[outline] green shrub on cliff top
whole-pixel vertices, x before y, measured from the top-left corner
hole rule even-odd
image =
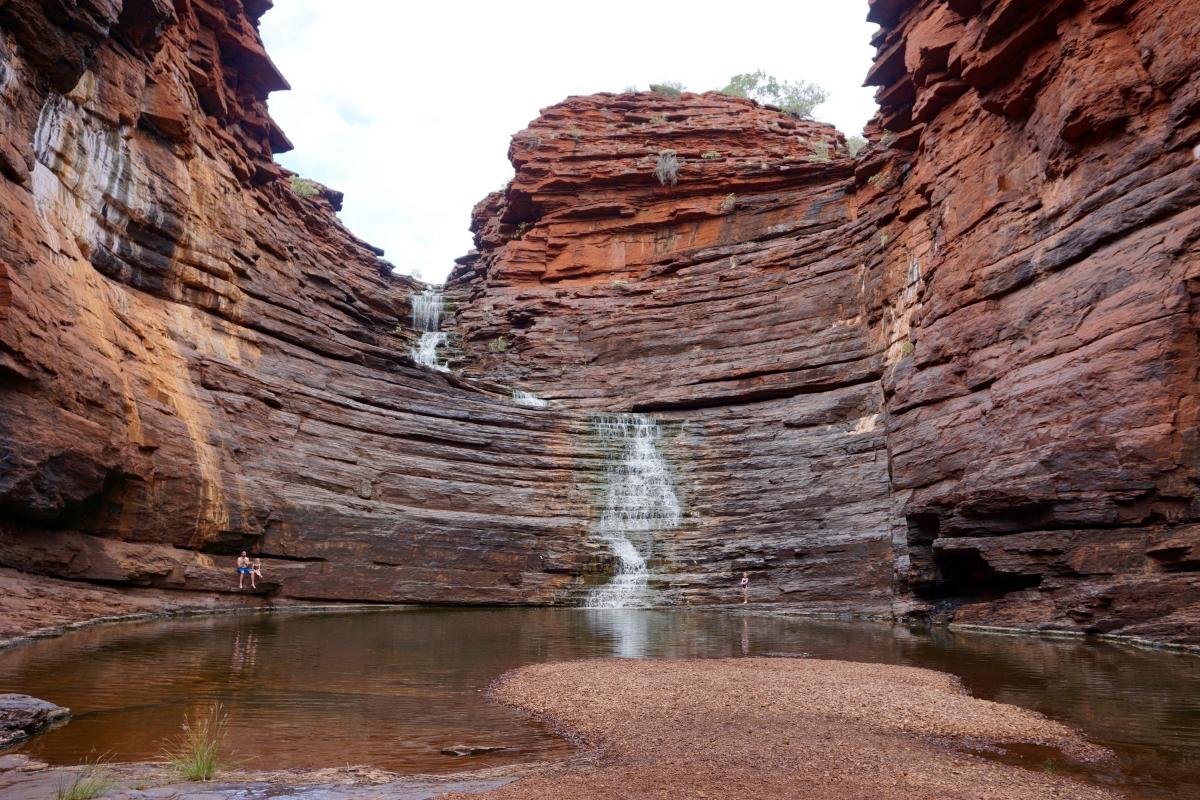
[[[721,92],[728,95],[753,99],[759,102],[776,106],[796,119],[811,119],[815,108],[829,98],[828,91],[817,85],[806,81],[781,81],[759,69],[752,73],[744,73],[733,76]]]
[[[305,179],[297,175],[291,175],[289,178],[290,187],[295,194],[303,198],[310,198],[319,194],[321,189],[320,185],[313,181]]]
[[[665,82],[654,84],[650,84],[648,89],[652,92],[664,95],[673,98],[679,98],[686,88],[682,82],[674,81],[663,81]]]

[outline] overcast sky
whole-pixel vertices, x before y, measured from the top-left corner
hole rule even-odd
[[[866,23],[867,0],[744,0],[725,4],[612,0],[605,2],[457,2],[411,3],[392,0],[281,0],[262,18],[261,31],[268,51],[293,88],[270,96],[270,111],[296,147],[277,159],[288,168],[346,193],[342,218],[358,236],[382,248],[399,271],[440,282],[472,244],[468,229],[471,206],[512,177],[506,155],[510,137],[547,107],[567,96],[675,80],[698,92],[723,86],[733,74],[761,69],[782,79],[806,79],[824,86],[832,96],[815,114],[849,134],[857,134],[874,111],[873,90],[860,87],[874,52],[868,43],[875,26]]]

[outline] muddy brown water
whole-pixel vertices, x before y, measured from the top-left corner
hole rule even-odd
[[[1030,708],[1080,729],[1088,738],[1117,752],[1112,763],[1087,768],[1063,762],[1059,754],[1036,748],[1010,748],[982,753],[1030,768],[1078,773],[1138,798],[1200,797],[1200,658],[1194,654],[1140,649],[1110,643],[1013,637],[879,624],[691,611],[548,609],[420,609],[338,613],[239,615],[100,627],[0,653],[0,692],[23,692],[72,708],[72,723],[27,741],[15,750],[60,765],[102,756],[115,761],[157,760],[188,714],[216,701],[228,713],[227,751],[246,769],[276,769],[361,764],[408,773],[435,773],[566,756],[572,748],[546,726],[487,700],[483,689],[505,671],[530,663],[604,656],[639,658],[792,655],[921,666],[953,673],[976,696]],[[442,755],[440,749],[458,744],[500,746],[506,750],[465,758]]]

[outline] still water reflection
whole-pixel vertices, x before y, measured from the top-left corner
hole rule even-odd
[[[28,693],[72,708],[76,718],[68,725],[25,743],[24,752],[57,763],[73,763],[96,752],[127,761],[155,759],[187,713],[206,703],[221,702],[229,713],[228,748],[245,767],[266,769],[364,764],[406,772],[459,771],[464,761],[441,755],[441,748],[456,744],[500,744],[512,749],[471,760],[478,767],[567,754],[569,746],[545,727],[484,698],[483,689],[504,671],[529,663],[591,657],[655,658],[796,655],[923,666],[959,675],[973,695],[1031,708],[1082,729],[1089,738],[1117,750],[1119,760],[1092,777],[1121,786],[1138,798],[1200,797],[1200,659],[1193,655],[1141,650],[1100,643],[912,630],[901,626],[665,610],[508,609],[422,610],[214,617],[94,629],[0,653],[0,690]]]

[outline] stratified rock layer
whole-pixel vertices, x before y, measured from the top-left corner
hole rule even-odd
[[[750,600],[811,611],[926,616],[968,622],[1105,632],[1200,644],[1200,515],[1196,489],[1196,293],[1200,243],[1200,7],[1162,0],[873,2],[880,110],[856,159],[833,128],[723,95],[607,94],[567,99],[513,138],[514,181],[475,207],[476,251],[461,260],[449,283],[451,376],[412,365],[409,296],[416,288],[336,222],[337,191],[292,183],[271,155],[290,146],[264,109],[267,92],[287,87],[261,48],[254,22],[269,4],[94,0],[66,6],[7,0],[0,13],[0,409],[0,564],[70,579],[195,591],[230,591],[232,557],[243,548],[264,556],[267,589],[284,597],[429,602],[570,602],[612,568],[595,531],[604,470],[589,415],[630,410],[657,416],[683,513],[678,529],[654,532],[654,586],[669,603],[732,601],[739,572],[750,571]],[[528,408],[509,399],[512,387],[550,399],[549,409]]]
[[[694,522],[673,538],[677,582],[698,590],[749,567],[753,599],[865,611],[889,599],[895,613],[1001,625],[1030,625],[1200,642],[1200,543],[1197,510],[1195,274],[1200,249],[1200,7],[1149,1],[1087,4],[875,2],[879,56],[868,77],[881,103],[867,149],[852,162],[831,129],[720,96],[597,95],[553,106],[512,141],[513,182],[475,208],[476,251],[451,278],[466,371],[501,377],[567,407],[640,409],[685,422],[673,453],[694,500]],[[670,150],[681,164],[675,183],[657,180],[658,155]]]
[[[587,546],[585,498],[573,489],[572,422],[555,413],[528,411],[412,365],[406,324],[413,285],[338,224],[331,211],[341,198],[329,190],[296,192],[271,155],[288,144],[265,114],[266,93],[285,86],[261,48],[253,18],[238,4],[117,2],[63,20],[33,1],[0,3],[0,92],[3,96],[4,177],[0,193],[0,564],[60,577],[163,588],[226,591],[236,587],[231,560],[243,548],[265,557],[264,581],[287,597],[435,602],[549,602],[570,576],[545,569]]]

